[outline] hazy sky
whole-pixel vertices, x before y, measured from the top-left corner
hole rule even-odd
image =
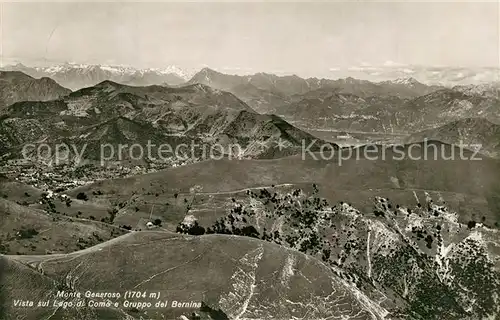
[[[497,3],[432,2],[418,3],[386,2],[280,3],[79,3],[2,3],[2,62],[19,61],[29,65],[59,62],[125,64],[140,67],[160,67],[173,64],[183,68],[196,68],[208,66],[221,70],[266,71],[279,71],[314,74],[333,68],[361,65],[380,65],[390,61],[407,64],[465,66],[499,66],[499,12]]]

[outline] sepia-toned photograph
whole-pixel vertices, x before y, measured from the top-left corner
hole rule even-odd
[[[0,320],[499,320],[500,312],[500,2],[455,1],[218,1],[60,1],[50,2],[0,1]]]

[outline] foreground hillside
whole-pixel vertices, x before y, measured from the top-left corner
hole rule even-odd
[[[466,224],[460,223],[457,213],[449,210],[443,199],[433,199],[428,192],[416,203],[395,201],[386,197],[373,197],[370,210],[359,210],[347,202],[330,203],[319,195],[317,186],[304,190],[288,186],[255,189],[242,193],[227,194],[225,201],[219,198],[219,206],[226,208],[226,213],[212,214],[202,209],[202,205],[194,206],[192,212],[178,225],[177,232],[201,235],[206,234],[230,234],[257,238],[299,251],[322,260],[326,264],[341,271],[342,275],[389,312],[388,319],[496,319],[500,312],[498,297],[500,290],[500,244],[498,230],[490,229],[480,222],[470,221]]]
[[[75,196],[81,192],[89,196],[89,201],[110,201],[130,203],[132,195],[138,201],[154,202],[158,204],[156,210],[167,210],[170,197],[174,194],[210,193],[215,194],[265,186],[289,184],[316,183],[332,196],[345,196],[362,206],[364,199],[355,196],[361,192],[374,193],[378,190],[386,190],[391,194],[403,194],[413,198],[413,192],[429,191],[438,192],[457,209],[463,222],[475,214],[485,215],[491,225],[500,220],[499,212],[500,200],[498,193],[500,189],[500,163],[496,160],[484,157],[479,160],[470,160],[474,153],[462,149],[465,159],[459,157],[461,150],[455,147],[437,142],[430,142],[428,146],[413,147],[379,148],[378,154],[369,153],[369,158],[363,157],[363,149],[343,149],[343,152],[353,151],[352,157],[339,161],[339,152],[332,160],[316,159],[309,155],[303,160],[300,155],[272,160],[213,160],[124,179],[104,180],[71,191],[70,195]],[[410,154],[416,158],[398,159],[400,155],[397,151],[404,151],[408,158]],[[453,153],[457,156],[455,160],[446,159]],[[356,152],[360,152],[361,158],[357,158]]]
[[[358,132],[411,133],[434,128],[445,125],[449,122],[456,121],[467,118],[483,118],[495,122],[499,122],[500,116],[499,109],[500,101],[497,97],[443,88],[424,95],[408,98],[382,95],[364,96],[360,93],[344,93],[331,90],[320,90],[312,91],[298,97],[296,101],[275,107],[271,112],[280,115],[285,119],[302,128],[340,130]]]
[[[21,316],[31,319],[51,318],[58,319],[74,318],[83,319],[140,319],[146,316],[150,319],[174,319],[183,315],[188,319],[283,319],[300,318],[319,319],[330,318],[355,319],[382,319],[384,312],[350,284],[321,262],[304,254],[262,241],[248,238],[214,235],[201,237],[185,236],[162,232],[140,232],[117,238],[107,243],[67,255],[39,256],[6,256],[0,258],[2,270],[0,281],[2,308],[2,319],[15,319]],[[107,308],[17,308],[12,306],[12,299],[51,300],[57,289],[69,292],[115,292],[122,293],[122,298],[110,300],[119,302],[119,307]],[[162,295],[161,302],[168,300],[167,306],[157,308],[127,307],[123,305],[123,294],[130,289],[148,292],[158,292]],[[171,305],[174,301],[194,303],[180,308]],[[155,298],[129,299],[129,300],[158,302]],[[37,290],[27,295],[33,283],[37,283]],[[105,299],[94,298],[88,300],[101,301]],[[68,298],[66,302],[79,300]]]
[[[0,199],[0,218],[2,222],[0,224],[0,254],[43,254],[66,253],[71,252],[110,240],[127,232],[127,231],[118,227],[96,221],[69,216],[56,212],[48,212],[24,205],[21,205],[5,199]],[[46,197],[44,201],[49,201]]]
[[[18,72],[0,72],[3,93],[0,97],[0,282],[0,319],[256,319],[375,319],[458,320],[497,319],[500,313],[500,161],[498,157],[498,95],[475,89],[428,86],[411,79],[375,83],[350,78],[335,80],[257,74],[250,76],[229,76],[204,68],[184,86],[151,85],[138,87],[107,80],[93,84],[107,74],[99,67],[83,71],[72,68],[58,74],[76,86],[89,82],[93,85],[71,93],[48,78],[36,79]],[[298,127],[334,130],[340,137],[367,137],[368,144],[343,148],[316,138]],[[131,83],[150,83],[159,73],[122,75]],[[61,154],[39,153],[37,144],[54,148],[59,143],[70,147]],[[138,145],[149,152],[136,158],[127,146]],[[162,143],[178,150],[158,156]],[[48,305],[29,307],[30,302],[48,301]],[[406,144],[396,145],[388,142],[406,138]],[[140,296],[123,298],[128,289]],[[88,291],[94,292],[94,297],[76,297]],[[118,293],[122,296],[104,297],[104,292]],[[25,144],[35,144],[35,148],[23,151]],[[482,143],[480,153],[472,145]],[[142,305],[152,301],[156,307]]]

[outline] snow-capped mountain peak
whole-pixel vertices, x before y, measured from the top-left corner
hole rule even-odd
[[[140,69],[128,66],[120,65],[103,65],[91,64],[67,63],[42,67],[28,67],[21,64],[7,66],[2,70],[15,71],[20,71],[36,78],[49,77],[55,80],[62,85],[73,90],[94,85],[106,80],[125,84],[142,86],[145,85],[160,84],[177,85],[185,82],[191,77],[188,73],[176,66],[168,66],[161,68],[150,68]]]
[[[147,69],[154,72],[157,72],[163,74],[176,74],[186,80],[189,80],[190,76],[190,74],[176,66],[173,65],[162,68],[155,68]]]
[[[411,87],[416,85],[420,85],[421,83],[414,78],[412,77],[409,77],[405,78],[398,78],[392,81],[392,83],[397,84],[399,84]]]

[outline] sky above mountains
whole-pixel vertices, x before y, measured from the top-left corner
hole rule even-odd
[[[499,12],[497,3],[435,2],[407,3],[391,2],[274,3],[91,3],[80,2],[76,3],[2,3],[2,63],[22,62],[32,66],[65,62],[132,65],[139,68],[173,65],[190,70],[208,66],[227,73],[282,72],[296,73],[302,76],[329,76],[346,71],[365,71],[373,66],[393,67],[400,65],[486,67],[499,68]]]

